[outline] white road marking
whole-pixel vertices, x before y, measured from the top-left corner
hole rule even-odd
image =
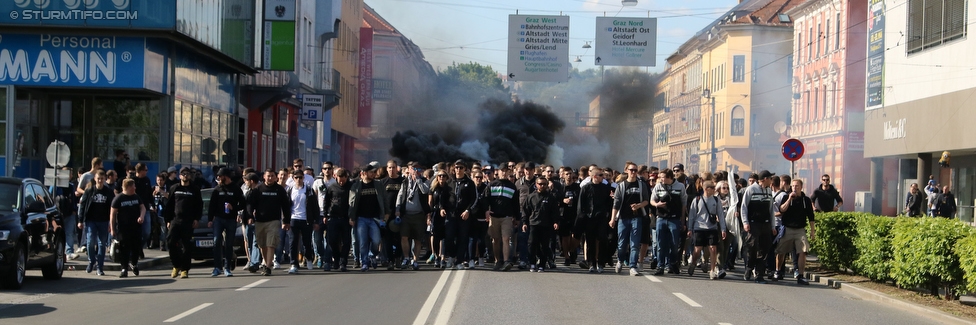
[[[164,321],[168,323],[175,322],[181,319],[194,313],[210,306],[214,304],[212,303],[204,303],[187,311],[172,317]]]
[[[434,323],[436,325],[447,325],[450,318],[454,307],[457,302],[462,280],[465,274],[470,273],[467,271],[461,271],[456,274],[444,298],[444,301],[438,313]]]
[[[644,277],[653,282],[657,283],[661,283],[662,281],[656,277],[652,275],[645,275]]]
[[[702,307],[702,306],[685,295],[681,293],[673,293],[674,295],[686,303],[693,307]]]
[[[451,272],[442,272],[442,274],[436,283],[430,294],[423,305],[413,323],[415,325],[422,325],[426,323],[439,296],[447,282]]]
[[[731,323],[718,323],[718,325],[734,325]]]
[[[270,280],[268,279],[263,279],[255,282],[242,287],[235,290],[236,291],[245,291],[252,288],[262,284]]]

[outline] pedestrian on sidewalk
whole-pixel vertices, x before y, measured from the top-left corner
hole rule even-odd
[[[142,225],[145,221],[146,207],[136,192],[136,180],[129,178],[122,181],[123,192],[114,198],[111,205],[110,226],[110,234],[119,241],[119,262],[122,268],[119,278],[126,278],[130,269],[137,277],[139,273],[138,262],[144,241],[142,239],[143,230]]]

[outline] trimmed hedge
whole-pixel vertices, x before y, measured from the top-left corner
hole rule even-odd
[[[900,287],[910,289],[923,288],[936,295],[943,289],[947,300],[955,300],[959,295],[969,292],[976,292],[976,229],[958,220],[926,217],[889,217],[847,212],[817,213],[817,235],[812,244],[812,252],[817,254],[822,267],[837,271],[850,271],[880,282],[891,280]]]
[[[857,235],[855,219],[860,214],[844,212],[830,212],[828,213],[817,213],[816,218],[816,236],[811,244],[813,252],[818,256],[821,266],[831,270],[838,271],[855,270],[854,262],[857,258],[857,250],[854,245],[854,239]]]
[[[959,265],[963,272],[964,285],[968,292],[976,292],[976,235],[970,234],[970,235],[957,241],[954,250],[955,255],[959,257]]]
[[[904,288],[915,288],[920,286],[931,290],[933,294],[937,294],[940,288],[945,290],[946,298],[950,300],[955,298],[957,294],[965,292],[963,285],[963,271],[960,265],[959,259],[954,250],[957,241],[972,234],[972,229],[960,221],[941,218],[899,218],[892,229],[893,258],[891,272],[891,276],[897,285]]]
[[[870,215],[866,214],[856,217],[856,225],[857,235],[854,242],[858,257],[854,262],[855,267],[859,270],[861,274],[875,281],[883,282],[891,279],[890,271],[893,254],[893,248],[891,244],[891,230],[897,219],[891,217]]]

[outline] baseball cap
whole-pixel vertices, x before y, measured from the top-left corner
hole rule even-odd
[[[771,172],[767,170],[763,170],[758,173],[758,176],[760,180],[762,179],[771,177],[775,175],[775,173],[771,173]]]
[[[459,159],[455,161],[453,165],[456,166],[460,166],[465,167],[467,166],[465,162],[461,159]]]
[[[686,169],[685,168],[683,164],[679,163],[675,165],[674,165],[672,169],[678,169],[682,171]]]
[[[177,168],[174,166],[167,168],[167,173],[172,173],[177,172]]]
[[[529,161],[531,162],[527,162],[524,166],[525,169],[535,169],[537,167],[536,163]]]
[[[179,171],[180,174],[188,173],[192,173],[192,169],[190,167],[186,166],[183,166]]]
[[[373,171],[377,169],[377,166],[376,166],[372,164],[368,164],[361,170],[364,172],[369,172]]]

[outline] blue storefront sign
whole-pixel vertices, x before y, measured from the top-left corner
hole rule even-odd
[[[19,34],[1,33],[0,38],[0,84],[30,86],[84,87],[105,88],[144,88],[145,38],[139,37],[59,35],[55,34]]]
[[[48,25],[71,26],[106,27],[121,27],[155,29],[171,29],[175,27],[176,15],[176,0],[2,0],[0,4],[0,25]]]

